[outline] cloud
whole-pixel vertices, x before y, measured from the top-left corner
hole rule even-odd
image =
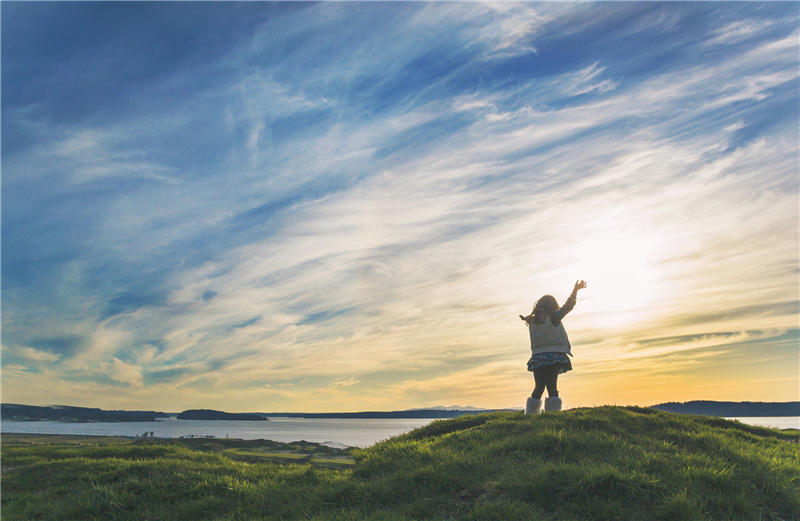
[[[19,346],[14,349],[4,347],[5,351],[13,356],[19,357],[34,363],[41,362],[56,362],[61,358],[61,354],[40,350],[25,346]]]
[[[706,41],[704,45],[728,45],[750,39],[760,34],[774,24],[770,20],[760,21],[750,19],[748,20],[737,20],[717,29],[712,32],[712,38]]]
[[[114,357],[110,363],[100,363],[100,370],[109,375],[112,380],[134,387],[142,387],[144,379],[142,373],[142,368],[134,365],[126,363]]]
[[[596,90],[602,93],[616,88],[617,83],[609,80],[596,81],[605,69],[600,66],[596,63],[571,75],[571,77],[561,78],[555,83],[559,86],[566,86],[566,94],[574,96],[587,93]]]

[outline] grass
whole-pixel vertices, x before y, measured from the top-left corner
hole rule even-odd
[[[214,453],[224,455],[236,460],[258,463],[310,464],[316,467],[343,468],[351,466],[354,462],[352,458],[352,448],[341,449],[304,441],[284,443],[261,439],[255,440],[200,438],[162,439],[113,436],[59,435],[25,434],[10,433],[2,436],[3,447],[26,445],[57,445],[76,446],[122,444],[165,444],[183,446],[197,451]]]
[[[602,407],[526,416],[519,413],[492,413],[438,421],[365,449],[352,449],[353,462],[327,467],[324,460],[344,458],[348,455],[317,452],[311,446],[290,448],[233,440],[198,440],[188,444],[163,442],[60,444],[9,444],[3,436],[2,519],[199,519],[242,520],[271,519],[362,520],[449,519],[482,520],[696,520],[800,520],[800,451],[797,431],[777,431],[709,417],[681,415],[634,407]]]
[[[50,434],[3,433],[2,440],[3,447],[12,445],[29,444],[57,444],[80,445],[100,445],[128,443],[136,439],[132,437],[122,436],[96,436],[74,435]]]

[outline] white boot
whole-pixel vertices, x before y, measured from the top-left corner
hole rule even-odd
[[[542,400],[533,398],[532,396],[527,399],[525,414],[537,414],[541,412]]]
[[[557,411],[561,411],[562,405],[562,400],[558,397],[554,397],[545,399],[545,411],[549,412],[550,411],[556,412]]]

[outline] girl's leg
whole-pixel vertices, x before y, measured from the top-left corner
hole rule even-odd
[[[556,366],[547,366],[546,368],[549,370],[546,376],[545,385],[547,389],[549,398],[553,398],[558,397],[559,394],[557,388],[557,381],[559,373],[559,368]]]
[[[547,384],[547,367],[541,367],[533,370],[533,374],[535,382],[535,387],[531,395],[532,398],[537,399],[541,399],[543,393]]]

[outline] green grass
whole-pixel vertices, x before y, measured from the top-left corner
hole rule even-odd
[[[800,451],[797,431],[776,431],[708,417],[679,415],[640,408],[601,407],[530,416],[519,413],[493,413],[442,420],[367,448],[353,451],[354,464],[328,468],[312,461],[340,458],[297,447],[288,452],[239,440],[213,447],[161,442],[70,445],[3,444],[2,515],[4,519],[238,519],[396,520],[405,519],[526,520],[726,520],[800,520]]]
[[[95,436],[73,435],[49,434],[3,433],[2,436],[2,443],[4,447],[9,445],[24,444],[51,444],[88,445],[112,444],[129,443],[136,439],[132,437],[120,436]]]
[[[254,440],[203,438],[159,439],[116,436],[59,435],[21,434],[12,433],[3,435],[3,447],[38,444],[77,446],[119,444],[166,444],[183,446],[197,451],[221,454],[237,460],[252,462],[266,462],[292,464],[309,464],[316,467],[345,468],[350,466],[355,462],[352,458],[352,448],[339,449],[304,441],[285,443],[262,439]]]

